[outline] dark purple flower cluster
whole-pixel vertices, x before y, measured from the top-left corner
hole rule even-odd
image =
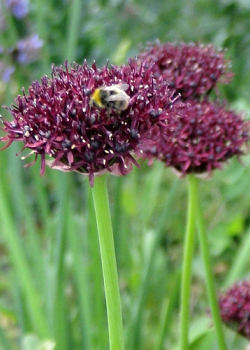
[[[245,122],[242,116],[226,108],[225,104],[203,100],[202,102],[190,101],[185,107],[180,116],[168,120],[168,127],[161,134],[156,132],[153,136],[153,140],[161,140],[155,144],[157,145],[144,150],[147,154],[153,157],[156,153],[158,159],[162,160],[166,165],[173,167],[184,175],[190,173],[209,173],[214,169],[221,168],[222,163],[234,156],[243,154],[243,148],[247,146],[247,142],[249,139],[249,123]]]
[[[155,43],[148,46],[139,56],[139,60],[149,65],[155,62],[152,68],[156,79],[160,78],[169,82],[170,88],[175,88],[181,95],[179,100],[183,102],[183,107],[180,116],[168,120],[168,127],[162,132],[155,130],[151,137],[155,141],[155,145],[149,144],[144,150],[143,157],[152,159],[156,158],[177,170],[183,175],[190,173],[209,173],[214,169],[222,167],[222,163],[235,155],[242,155],[247,146],[250,136],[249,122],[245,120],[243,115],[230,110],[225,102],[213,101],[208,96],[212,89],[216,88],[218,82],[228,83],[233,75],[228,69],[229,63],[225,59],[223,50],[218,51],[211,45],[203,45],[191,43],[187,44],[165,43],[166,44]]]
[[[167,119],[174,110],[172,96],[165,81],[161,80],[156,81],[152,76],[150,67],[146,69],[136,61],[130,61],[128,65],[120,67],[107,65],[100,69],[94,64],[90,68],[86,63],[69,67],[66,62],[65,67],[52,67],[52,79],[45,76],[41,79],[41,83],[36,81],[30,86],[28,94],[15,98],[16,105],[8,109],[14,118],[11,122],[4,120],[4,131],[8,134],[1,140],[7,142],[6,148],[14,141],[24,141],[24,148],[31,149],[36,159],[39,154],[41,157],[41,173],[44,172],[46,163],[45,156],[50,155],[54,160],[50,165],[64,171],[77,171],[88,175],[92,187],[95,174],[105,171],[114,172],[123,175],[130,171],[131,162],[136,163],[132,155],[149,139],[155,128],[165,129],[167,125]],[[91,103],[91,97],[96,89],[104,86],[109,87],[120,83],[128,85],[126,93],[129,97],[129,104],[127,108],[121,111],[110,108],[100,108]]]
[[[221,317],[223,321],[226,325],[234,330],[238,333],[247,338],[250,339],[250,281],[246,281],[239,282],[235,284],[229,289],[223,293],[219,297],[219,305],[220,309]]]
[[[182,99],[196,98],[208,94],[213,89],[214,89],[218,82],[225,83],[229,83],[233,75],[229,70],[229,63],[225,58],[225,51],[221,50],[217,50],[211,45],[204,45],[192,43],[162,43],[157,42],[155,43],[149,43],[147,48],[138,55],[139,60],[150,64],[154,61],[154,66],[153,70],[156,78],[161,76],[169,82],[170,86],[180,93]]]

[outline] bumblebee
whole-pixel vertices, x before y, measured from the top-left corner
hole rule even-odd
[[[128,89],[129,85],[127,84],[121,83],[121,84],[109,86],[103,86],[96,89],[93,93],[90,98],[90,106],[94,106],[98,108],[101,108],[112,109],[118,112],[122,112],[128,108],[129,104],[130,97],[124,92]]]

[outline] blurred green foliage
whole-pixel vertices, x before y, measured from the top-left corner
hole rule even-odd
[[[1,154],[0,217],[0,315],[0,350],[24,349],[43,350],[54,350],[54,340],[58,350],[107,349],[107,330],[100,261],[93,208],[87,179],[74,174],[64,174],[48,169],[43,177],[39,177],[39,164],[27,169],[23,169],[23,162],[16,156],[22,145],[13,145]],[[240,109],[249,110],[250,38],[250,3],[246,0],[182,1],[178,0],[162,1],[117,0],[109,1],[52,0],[46,2],[39,0],[30,1],[28,15],[22,19],[14,18],[2,0],[0,4],[5,20],[5,29],[0,32],[1,44],[5,50],[1,57],[7,64],[16,66],[9,82],[2,81],[0,87],[0,104],[9,105],[24,85],[26,90],[33,79],[38,79],[45,74],[50,75],[50,64],[63,64],[65,60],[81,62],[86,58],[90,64],[95,59],[99,66],[105,64],[107,59],[113,64],[124,64],[129,57],[138,55],[139,46],[155,40],[211,43],[218,47],[227,48],[235,76],[231,84],[223,88],[223,96]],[[178,179],[160,163],[150,167],[144,162],[140,167],[124,178],[109,177],[110,198],[121,289],[127,350],[177,349],[178,342],[179,278],[187,203],[185,179]],[[243,158],[244,166],[234,159],[223,172],[217,171],[211,181],[201,183],[200,188],[218,288],[222,288],[237,279],[248,277],[250,268],[248,249],[250,242],[249,166],[250,160],[248,156]],[[193,324],[190,332],[191,350],[216,349],[216,341],[207,311],[208,306],[200,255],[197,249],[193,265],[192,311]],[[16,45],[16,41],[35,32],[44,43],[37,61],[22,66],[7,51]],[[247,343],[228,330],[227,337],[230,349],[243,348]]]

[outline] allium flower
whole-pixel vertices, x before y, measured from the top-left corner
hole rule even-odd
[[[219,305],[220,309],[221,317],[223,321],[226,325],[234,330],[238,333],[247,338],[250,339],[250,281],[246,281],[239,282],[235,284],[229,289],[223,293],[219,297]]]
[[[216,86],[218,82],[224,83],[228,83],[231,79],[233,75],[229,70],[229,63],[225,58],[225,52],[222,50],[217,50],[211,45],[204,45],[192,43],[179,43],[149,43],[147,47],[138,55],[139,61],[143,61],[149,64],[154,63],[153,71],[156,78],[161,76],[169,82],[171,87],[177,90],[181,95],[184,100],[190,97],[194,98],[207,94]]]
[[[29,2],[26,0],[6,0],[6,7],[10,9],[12,13],[16,18],[20,19],[24,18],[27,14],[28,12],[28,8]]]
[[[140,145],[147,141],[154,129],[161,125],[161,131],[167,127],[166,120],[173,109],[172,96],[165,81],[155,81],[151,73],[151,68],[145,69],[142,64],[139,68],[138,61],[130,61],[129,65],[120,67],[107,65],[100,70],[94,63],[90,68],[85,61],[83,65],[74,65],[69,68],[66,62],[65,67],[52,67],[52,79],[45,76],[41,80],[41,84],[37,81],[32,84],[27,95],[19,96],[15,99],[16,105],[8,109],[14,118],[12,122],[4,120],[4,130],[8,134],[0,140],[8,142],[5,148],[9,146],[13,141],[24,141],[23,149],[27,148],[32,150],[37,160],[37,155],[41,155],[41,174],[45,169],[45,155],[51,156],[55,160],[50,165],[64,171],[77,171],[89,175],[91,187],[93,185],[94,175],[103,171],[116,172],[124,176],[129,170],[131,162],[136,163],[132,155]],[[128,109],[120,112],[112,109],[98,108],[90,105],[90,98],[96,88],[103,86],[109,86],[120,83],[124,83],[128,85],[127,93],[130,97]]]
[[[144,157],[155,157],[163,161],[166,165],[174,168],[184,175],[188,173],[209,173],[214,169],[221,168],[223,163],[235,155],[240,155],[244,153],[244,147],[246,148],[249,137],[249,123],[244,119],[242,115],[227,109],[225,103],[211,102],[204,100],[200,102],[194,100],[190,100],[183,109],[181,115],[175,118],[168,119],[168,126],[161,134],[156,129],[152,139],[156,141],[156,146],[145,148]]]

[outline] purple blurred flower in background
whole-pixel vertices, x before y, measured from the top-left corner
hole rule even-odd
[[[15,68],[16,67],[7,65],[4,61],[0,61],[0,80],[6,83],[11,80],[11,76],[15,70]]]
[[[43,41],[39,38],[37,34],[33,34],[31,35],[18,41],[15,47],[11,50],[10,49],[10,53],[13,53],[15,60],[19,63],[25,65],[34,62],[39,58],[40,52],[41,49],[43,45]]]
[[[16,64],[21,65],[27,65],[36,61],[40,58],[40,52],[43,45],[43,41],[39,38],[37,34],[28,34],[27,36],[22,38],[18,38],[13,42],[14,39],[12,37],[12,41],[8,42],[9,41],[4,42],[0,48],[0,79],[2,82],[6,82],[10,81],[11,75],[16,69]],[[28,13],[29,1],[25,0],[5,0],[5,2],[0,2],[0,30],[5,31],[9,31],[8,27],[9,19],[5,18],[7,8],[17,19],[23,20]],[[30,28],[25,24],[26,29]]]
[[[7,8],[9,8],[11,12],[13,15],[14,16],[19,19],[23,19],[28,13],[29,7],[28,9],[29,3],[29,1],[25,0],[5,0],[5,4]]]
[[[1,56],[0,65],[0,80],[7,82],[10,80],[12,73],[16,70],[15,64],[25,66],[36,61],[40,58],[40,52],[43,45],[43,41],[39,39],[38,34],[34,34],[29,36],[18,41],[17,44],[10,49],[5,49],[2,47],[0,47],[0,58]],[[9,63],[11,60],[12,64]]]

